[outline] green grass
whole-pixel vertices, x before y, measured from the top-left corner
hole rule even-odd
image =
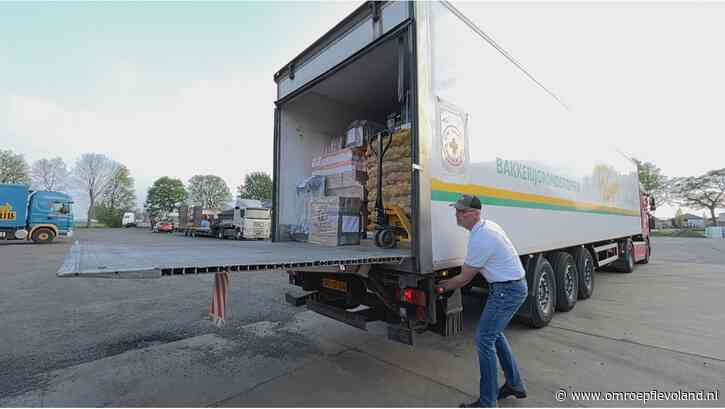
[[[652,230],[652,236],[669,237],[686,237],[701,238],[705,238],[705,229],[659,229],[655,230]]]

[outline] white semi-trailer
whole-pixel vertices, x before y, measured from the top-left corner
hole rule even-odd
[[[220,242],[201,251],[179,244],[155,248],[113,247],[90,243],[75,244],[59,272],[59,276],[120,277],[159,277],[228,271],[288,270],[291,283],[311,292],[303,298],[287,297],[290,301],[363,329],[369,321],[378,320],[389,323],[389,338],[412,344],[414,332],[429,329],[449,336],[461,330],[461,293],[435,294],[436,282],[459,273],[463,261],[468,232],[457,226],[451,204],[463,193],[477,195],[484,205],[483,216],[501,225],[511,238],[526,269],[530,293],[518,316],[533,327],[547,326],[555,310],[569,311],[578,300],[592,296],[595,269],[611,264],[623,272],[631,272],[636,262],[647,262],[650,257],[648,200],[640,191],[636,164],[600,140],[594,140],[570,126],[567,110],[558,99],[456,7],[446,2],[367,2],[273,75],[278,88],[275,113],[272,242]],[[363,240],[360,245],[329,247],[291,240],[306,198],[298,192],[301,179],[313,173],[313,161],[351,122],[362,119],[385,123],[409,135],[409,161],[401,191],[410,192],[405,240],[401,240],[401,229],[379,224],[389,240]],[[481,278],[470,285],[487,287]],[[386,180],[384,168],[377,176]]]

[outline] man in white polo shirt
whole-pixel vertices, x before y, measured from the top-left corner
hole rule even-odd
[[[503,331],[526,298],[528,290],[525,276],[525,272],[515,248],[501,227],[492,221],[481,219],[481,202],[477,197],[465,195],[452,205],[456,210],[456,217],[458,225],[470,231],[466,258],[460,274],[451,279],[440,282],[440,291],[448,291],[460,288],[467,284],[480,272],[489,284],[489,294],[476,331],[476,343],[479,357],[480,373],[480,395],[477,401],[461,405],[461,407],[495,407],[497,400],[513,395],[519,398],[526,398],[526,392],[514,357]],[[505,375],[506,383],[498,390],[496,357],[497,355]]]

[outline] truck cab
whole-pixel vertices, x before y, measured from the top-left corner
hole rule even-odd
[[[0,189],[0,239],[13,240],[30,240],[40,243],[48,243],[59,237],[71,237],[73,233],[74,218],[72,212],[73,201],[67,194],[53,191],[30,191],[27,186],[15,184],[1,184]]]
[[[122,223],[123,227],[136,227],[136,223],[135,214],[134,212],[127,212],[123,214]]]

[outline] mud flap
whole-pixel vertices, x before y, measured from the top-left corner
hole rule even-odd
[[[439,298],[436,302],[438,321],[432,330],[445,337],[455,336],[459,334],[463,331],[463,316],[462,293],[459,288],[447,296]]]
[[[533,287],[534,273],[537,265],[542,256],[539,254],[529,257],[528,262],[524,264],[528,289],[528,294],[526,299],[515,315],[513,319],[526,321],[533,318],[533,313],[532,308],[535,301]]]

